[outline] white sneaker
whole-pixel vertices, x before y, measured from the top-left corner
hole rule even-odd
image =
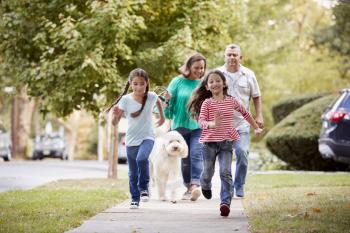
[[[144,202],[148,202],[149,200],[149,192],[147,190],[143,190],[142,192],[141,190],[140,197],[141,201]]]
[[[129,208],[132,209],[138,209],[139,207],[139,202],[133,201],[132,201]]]
[[[190,200],[192,201],[196,201],[199,197],[201,195],[201,191],[199,187],[194,188],[191,192],[191,195]]]

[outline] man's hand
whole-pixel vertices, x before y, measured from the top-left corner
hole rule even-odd
[[[259,128],[263,129],[264,128],[264,124],[263,117],[261,116],[256,116],[255,120],[256,122],[259,127]]]

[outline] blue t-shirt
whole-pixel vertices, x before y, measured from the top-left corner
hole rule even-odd
[[[138,102],[133,98],[131,93],[123,96],[119,102],[118,105],[119,108],[124,111],[126,118],[128,122],[128,125],[126,133],[126,146],[137,146],[141,144],[143,140],[149,139],[154,140],[155,135],[154,132],[154,127],[152,117],[152,112],[155,105],[158,97],[156,93],[152,92],[148,92],[148,96],[144,108],[139,116],[134,118],[130,114],[139,110],[142,106],[142,104]]]

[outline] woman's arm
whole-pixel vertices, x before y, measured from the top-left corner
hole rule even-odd
[[[178,79],[176,78],[174,78],[170,83],[167,89],[167,91],[164,97],[167,101],[167,105],[164,110],[164,112],[165,118],[169,119],[173,119],[174,115],[174,112],[177,110],[173,108],[176,103],[177,93]]]

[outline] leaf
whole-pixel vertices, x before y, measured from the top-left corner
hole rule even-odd
[[[321,209],[319,208],[314,208],[312,209],[314,213],[321,213]]]
[[[309,218],[309,213],[306,211],[304,214],[303,218],[304,216],[304,220],[305,219]]]

